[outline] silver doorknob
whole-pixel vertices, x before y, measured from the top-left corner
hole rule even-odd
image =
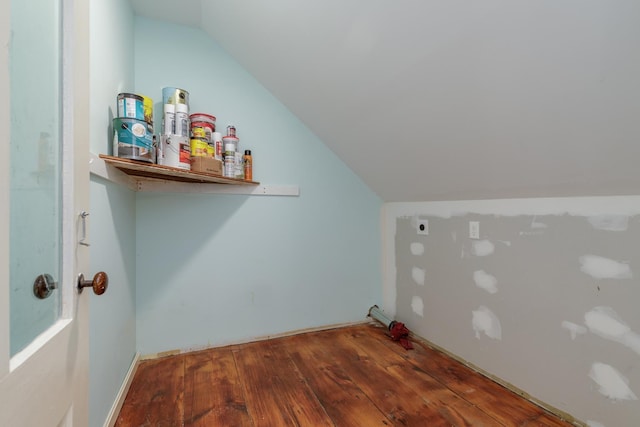
[[[35,296],[40,299],[44,299],[50,296],[53,290],[57,289],[57,283],[50,274],[41,274],[35,279],[33,287],[33,291]]]
[[[92,287],[95,294],[98,295],[102,295],[107,290],[108,284],[108,275],[104,272],[98,272],[92,280],[85,280],[83,274],[79,274],[77,285],[79,294],[86,287]]]

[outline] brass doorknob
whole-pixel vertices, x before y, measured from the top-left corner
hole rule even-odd
[[[41,274],[35,279],[33,287],[33,291],[35,296],[40,299],[44,299],[50,296],[53,291],[59,287],[57,283],[50,274]]]
[[[107,289],[108,285],[108,275],[104,272],[98,272],[93,278],[92,280],[85,280],[83,274],[78,275],[78,282],[77,286],[78,288],[78,292],[81,293],[84,287],[92,287],[95,294],[100,295],[104,294]]]

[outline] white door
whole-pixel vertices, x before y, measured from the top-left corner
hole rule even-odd
[[[13,427],[84,426],[88,425],[88,308],[92,292],[78,292],[74,284],[78,273],[87,273],[89,248],[78,243],[82,237],[81,212],[89,208],[88,129],[89,113],[88,0],[0,0],[0,425]],[[33,283],[41,274],[41,290],[39,298],[34,292]]]

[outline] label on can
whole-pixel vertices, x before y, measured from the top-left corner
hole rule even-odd
[[[185,144],[180,144],[180,148],[179,159],[180,163],[186,164],[190,164],[191,152],[189,144],[183,143]]]
[[[155,151],[153,133],[149,124],[143,121],[129,118],[115,118],[113,121],[114,137],[113,144],[113,151],[114,155],[120,157],[146,161],[155,163]]]
[[[175,117],[175,134],[182,136],[189,136],[189,125],[188,114],[181,112],[176,112]]]
[[[224,156],[224,171],[223,176],[233,178],[235,178],[235,155]]]
[[[242,153],[238,152],[235,152],[235,177],[240,179],[244,179],[244,173],[243,158]]]
[[[162,89],[163,99],[163,104],[184,104],[189,105],[189,94],[186,90],[173,87],[166,87]]]
[[[191,157],[208,157],[208,150],[209,144],[205,140],[199,139],[193,138],[195,139],[191,139]]]
[[[143,95],[141,95],[141,96],[143,100],[143,112],[144,120],[148,123],[152,124],[153,122],[153,100],[150,98]]]
[[[192,137],[195,138],[201,138],[206,139],[207,135],[206,131],[204,127],[196,126],[192,126],[191,131]]]
[[[143,97],[138,95],[132,94],[123,93],[119,94],[117,99],[118,109],[118,118],[131,118],[139,120],[145,120],[145,111],[144,106]]]

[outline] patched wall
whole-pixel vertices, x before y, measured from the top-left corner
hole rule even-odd
[[[592,199],[589,206],[572,206],[572,199],[557,199],[555,207],[546,210],[531,203],[518,209],[517,201],[483,202],[475,210],[472,203],[452,203],[448,210],[445,203],[393,204],[386,207],[387,248],[394,253],[387,257],[387,278],[396,276],[391,291],[387,285],[385,306],[416,333],[533,396],[594,426],[627,426],[640,424],[640,309],[640,217],[629,204],[638,200],[626,197],[623,207],[616,206],[621,199]],[[427,219],[429,235],[418,235],[417,221]],[[470,220],[479,222],[479,238],[470,238]]]

